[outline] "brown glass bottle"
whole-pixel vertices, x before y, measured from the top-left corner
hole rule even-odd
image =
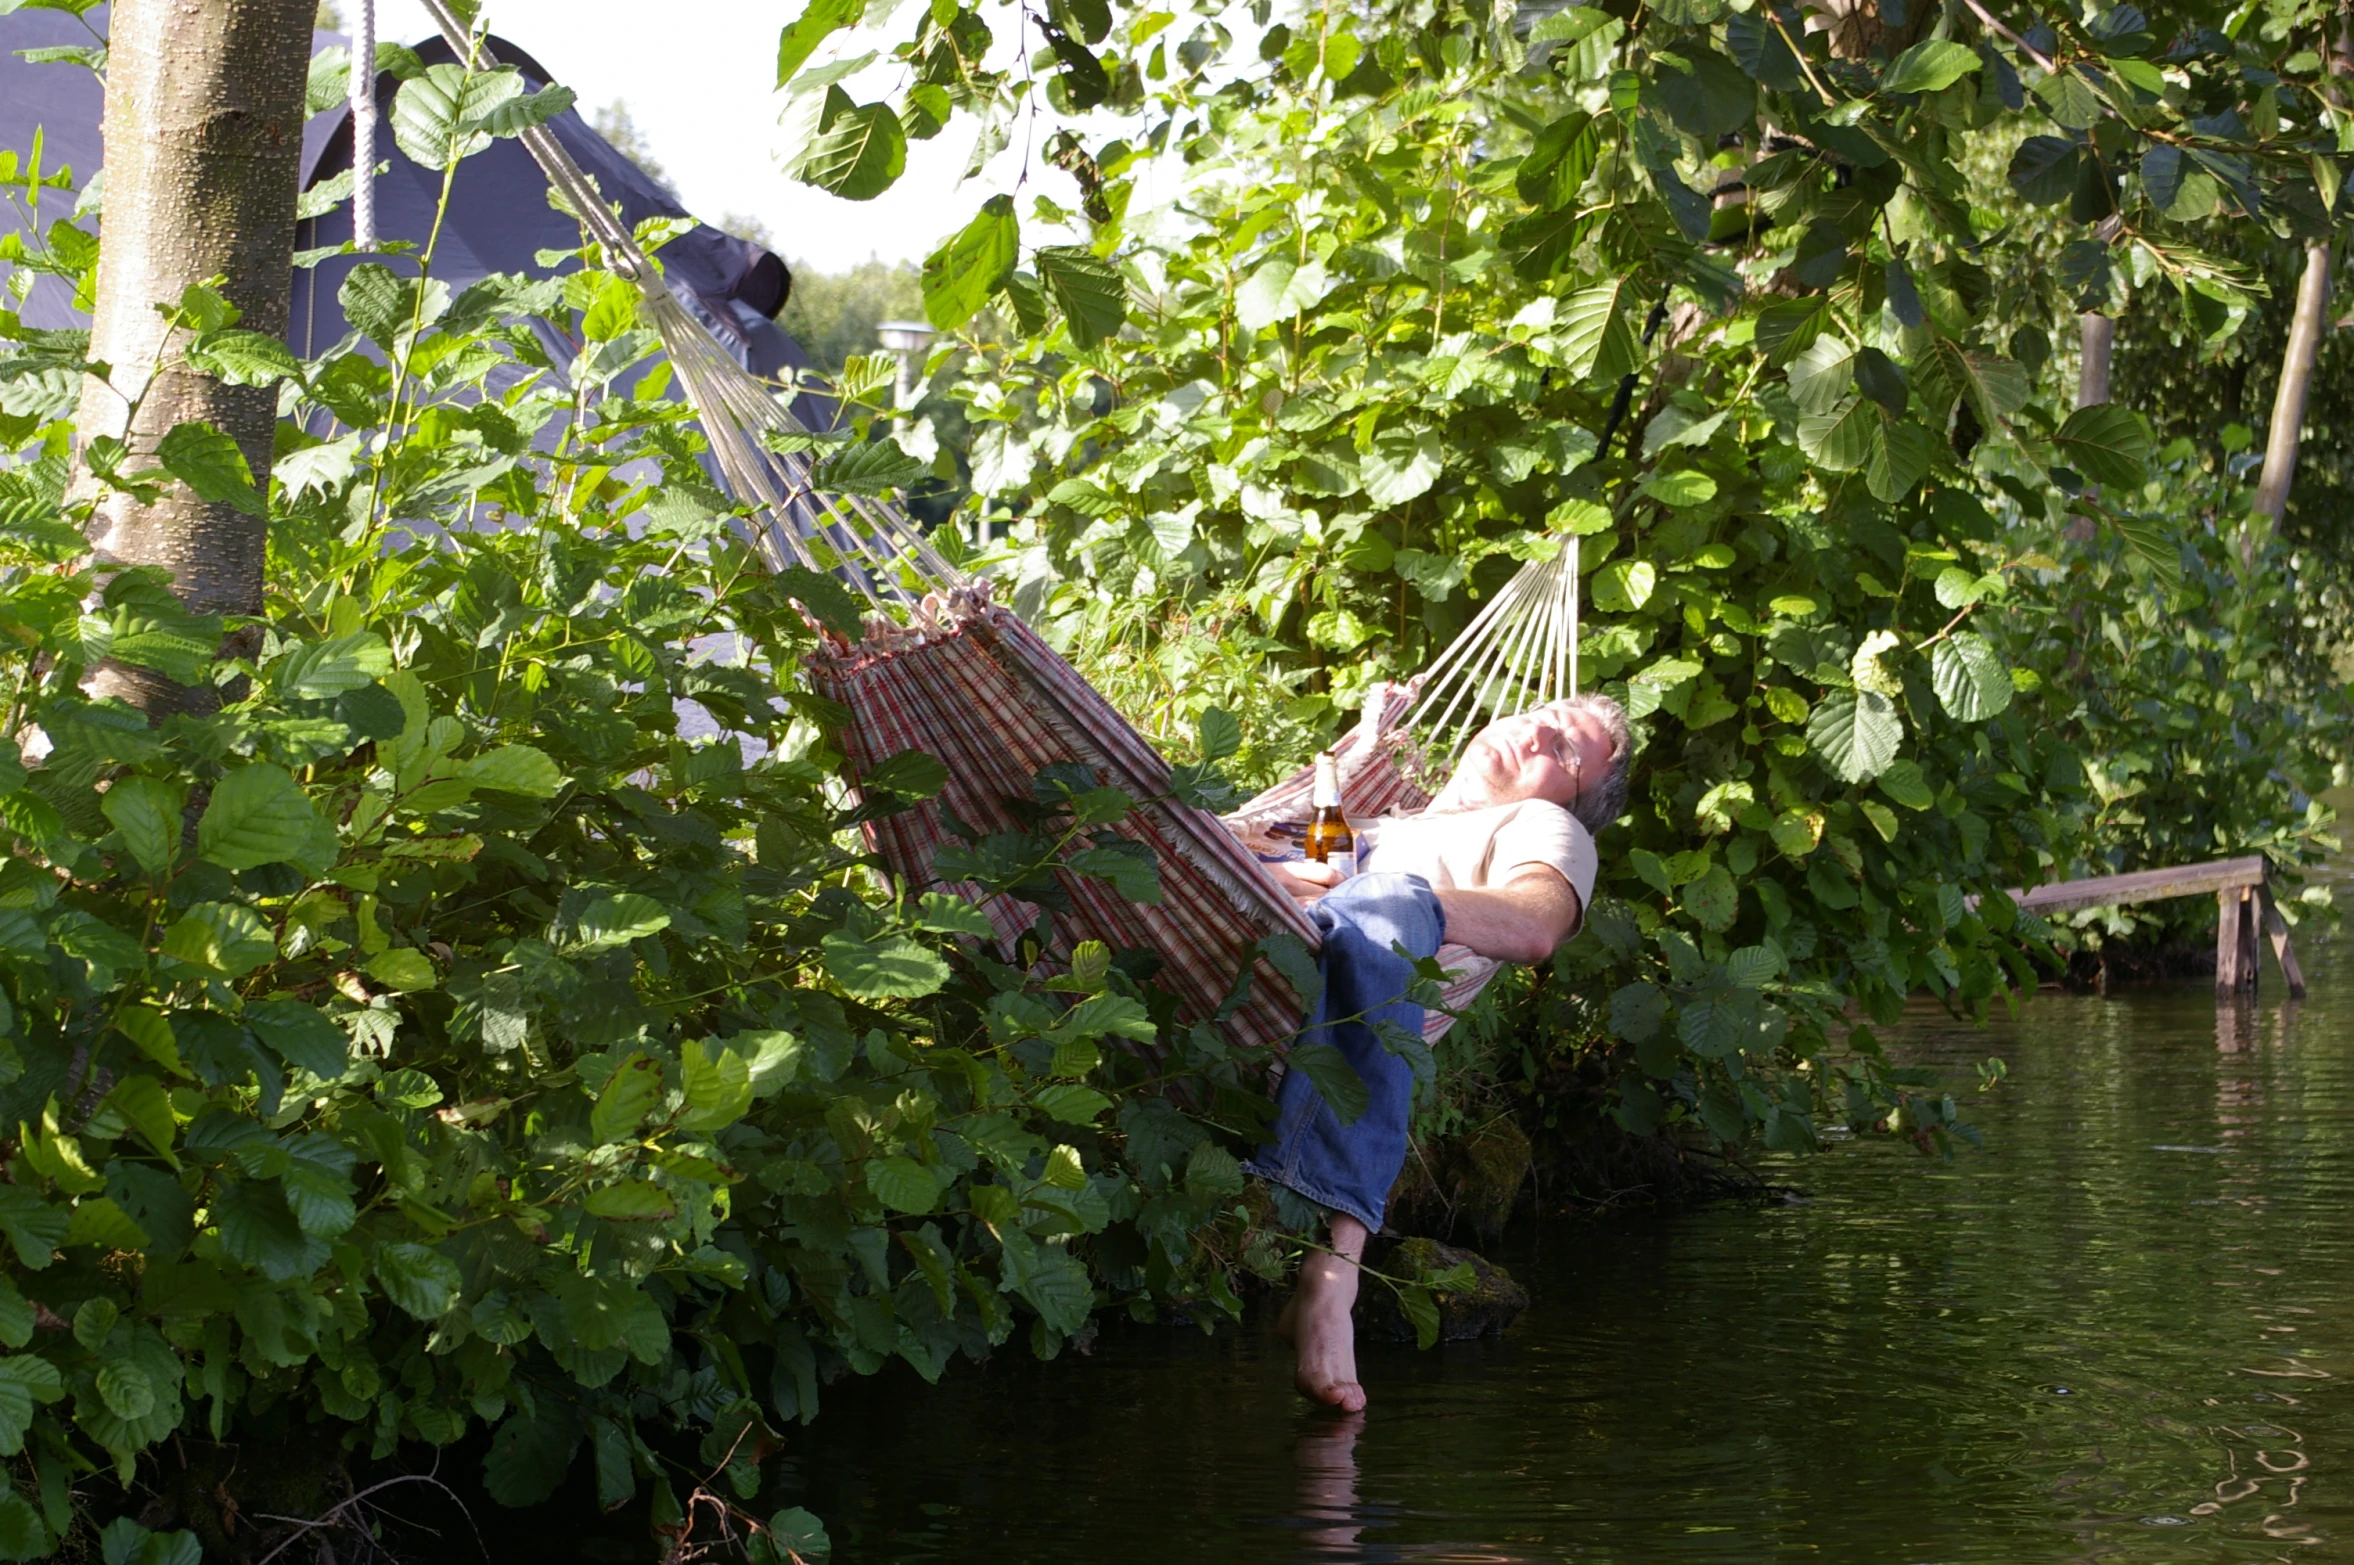
[[[1331,865],[1344,878],[1355,875],[1357,867],[1357,838],[1341,807],[1336,757],[1328,750],[1316,758],[1312,797],[1313,815],[1303,839],[1306,858]]]

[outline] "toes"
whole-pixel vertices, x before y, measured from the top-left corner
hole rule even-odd
[[[1353,1380],[1334,1380],[1314,1379],[1304,1373],[1295,1378],[1295,1384],[1300,1393],[1311,1400],[1345,1413],[1358,1413],[1367,1406],[1367,1396],[1361,1384]]]

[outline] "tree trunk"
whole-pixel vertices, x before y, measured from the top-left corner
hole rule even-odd
[[[2253,510],[2277,524],[2284,512],[2296,465],[2310,382],[2322,334],[2327,329],[2332,251],[2329,243],[2308,243],[2304,272],[2297,295],[2267,437],[2266,452]]]
[[[2080,316],[2081,366],[2076,405],[2079,409],[2111,401],[2110,386],[2115,327],[2115,318],[2088,311]]]
[[[106,191],[91,356],[112,369],[108,381],[88,380],[77,415],[77,441],[117,435],[130,443],[129,472],[150,466],[155,444],[179,422],[206,420],[235,439],[265,494],[277,405],[274,389],[229,386],[181,365],[156,305],[178,301],[188,286],[216,279],[246,328],[282,337],[287,327],[304,102],[315,0],[118,0],[112,9],[104,129]],[[171,571],[176,594],[198,611],[252,616],[261,610],[267,524],[226,504],[208,503],[175,484],[153,505],[109,494],[90,521],[90,534],[101,565],[160,565]],[[204,699],[146,670],[108,668],[94,678],[93,690],[125,698],[156,717]]]

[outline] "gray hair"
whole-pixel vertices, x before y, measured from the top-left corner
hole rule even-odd
[[[1630,723],[1621,704],[1599,693],[1580,693],[1547,704],[1565,715],[1588,713],[1601,722],[1613,741],[1613,752],[1607,768],[1598,779],[1587,779],[1580,773],[1576,802],[1570,806],[1571,813],[1595,835],[1626,813],[1632,745]]]

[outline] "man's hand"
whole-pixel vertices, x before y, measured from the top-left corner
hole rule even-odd
[[[1314,860],[1301,859],[1273,862],[1265,866],[1283,889],[1302,907],[1311,906],[1324,895],[1342,883],[1345,878],[1332,865]]]

